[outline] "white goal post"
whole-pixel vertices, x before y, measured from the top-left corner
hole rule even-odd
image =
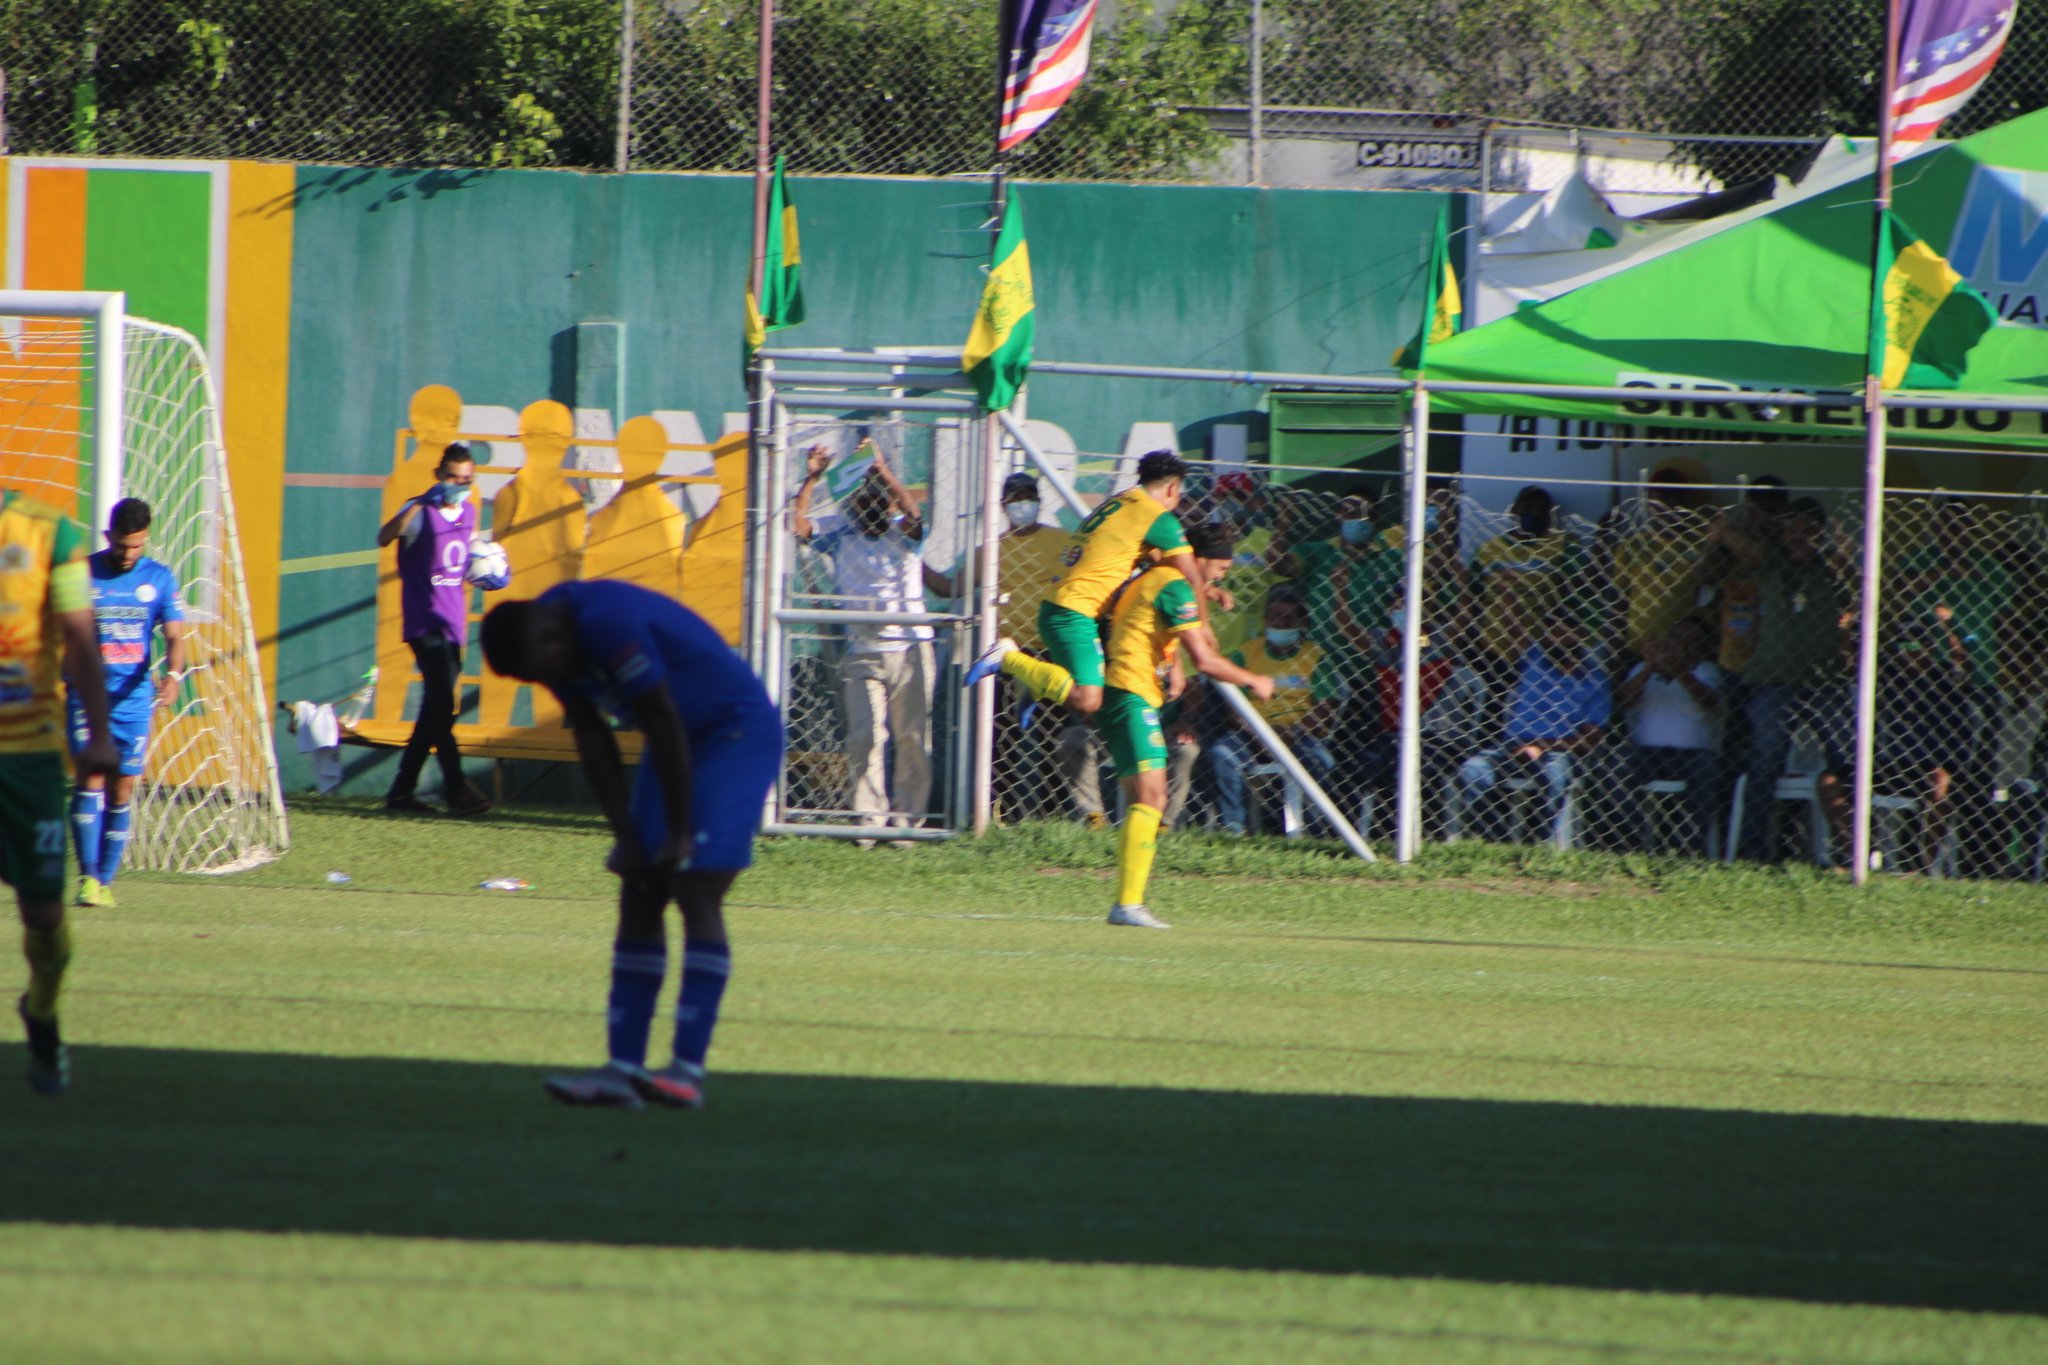
[[[154,510],[148,553],[175,572],[186,600],[187,671],[170,708],[156,713],[143,778],[138,784],[128,866],[196,873],[229,873],[273,860],[288,847],[288,830],[234,513],[217,394],[206,356],[190,333],[127,315],[121,293],[0,291],[0,485],[53,504],[86,523],[97,545],[114,502],[126,496],[144,498]]]

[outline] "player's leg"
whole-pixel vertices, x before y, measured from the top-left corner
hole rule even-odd
[[[646,1050],[657,999],[666,971],[666,942],[664,920],[668,893],[664,877],[645,873],[621,879],[607,1019],[607,1064],[587,1072],[551,1076],[543,1083],[549,1095],[562,1102],[581,1106],[644,1107],[637,1081],[644,1073]]]
[[[1099,632],[1093,619],[1047,601],[1039,609],[1040,635],[1047,658],[1040,659],[1022,651],[1013,639],[1001,639],[969,668],[964,682],[970,687],[997,670],[1012,678],[1042,702],[1065,705],[1084,715],[1100,709],[1104,666]]]
[[[100,885],[99,859],[104,839],[106,796],[104,775],[95,773],[81,779],[73,791],[70,808],[73,841],[80,875],[72,903],[88,906],[97,904]],[[68,714],[66,731],[74,760],[89,739],[89,728],[82,708],[71,707]]]
[[[722,903],[740,872],[751,864],[752,841],[767,796],[782,765],[782,737],[779,720],[766,715],[753,724],[708,737],[693,747],[693,789],[697,793],[692,864],[673,878],[672,891],[684,922],[684,963],[676,1007],[673,1058],[668,1068],[647,1073],[641,1084],[647,1098],[675,1107],[696,1108],[703,1105],[705,1066],[733,966]]]
[[[67,778],[64,762],[57,753],[0,756],[0,880],[14,887],[29,972],[28,988],[15,1006],[29,1035],[29,1084],[39,1095],[61,1094],[68,1084],[68,1058],[57,1023],[60,988],[72,954],[71,935],[63,901]]]
[[[112,736],[121,758],[120,770],[107,781],[101,835],[96,864],[97,869],[93,905],[110,908],[116,904],[112,887],[129,845],[132,827],[132,804],[134,789],[144,765],[149,739],[148,716],[128,721],[118,718],[111,725]]]
[[[1111,688],[1097,719],[1098,730],[1108,746],[1119,782],[1127,799],[1119,840],[1117,897],[1108,917],[1110,924],[1152,928],[1169,927],[1149,913],[1144,902],[1168,795],[1166,744],[1156,711],[1143,697]]]

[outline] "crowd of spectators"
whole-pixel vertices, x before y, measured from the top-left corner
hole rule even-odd
[[[1718,496],[1695,464],[1675,458],[1599,522],[1566,516],[1549,489],[1522,487],[1504,515],[1484,511],[1446,480],[1426,494],[1420,620],[1406,619],[1407,545],[1391,489],[1361,479],[1335,489],[1267,484],[1264,471],[1231,472],[1195,485],[1181,520],[1227,524],[1237,540],[1226,605],[1212,610],[1219,646],[1233,662],[1275,680],[1263,717],[1344,810],[1388,830],[1397,782],[1403,636],[1416,631],[1424,833],[1777,860],[1789,855],[1845,859],[1853,745],[1858,543],[1823,504],[1766,475]],[[2048,547],[2029,518],[1957,497],[1907,498],[1889,531],[1874,773],[1893,867],[1997,874],[2040,855],[2013,835],[2043,826],[2040,745],[2048,725]],[[1198,678],[1166,710],[1172,823],[1192,821],[1235,833],[1268,826],[1285,782],[1256,739]],[[995,784],[999,819],[1073,815],[1103,823],[1102,747],[1085,724],[1063,714],[1034,718],[1026,697],[1002,695]],[[1017,474],[1002,490],[1010,521],[997,546],[1005,631],[1024,641],[1064,544],[1033,475]],[[848,674],[847,704],[879,719],[884,707],[865,660]],[[871,740],[861,745],[862,807],[873,808],[880,766]],[[1785,796],[1807,801],[1809,820],[1783,820]],[[886,806],[915,809],[916,774]],[[841,584],[848,597],[872,595],[865,577]],[[854,672],[873,699],[856,708]]]
[[[1427,495],[1418,689],[1425,812],[1431,834],[1536,839],[1615,849],[1654,847],[1773,861],[1792,854],[1845,861],[1853,750],[1858,543],[1817,498],[1795,495],[1771,475],[1719,500],[1686,460],[1655,470],[1638,496],[1597,522],[1566,518],[1543,486],[1521,488],[1504,518],[1479,512],[1447,483]],[[1892,867],[1996,874],[2038,859],[2041,744],[2048,716],[2048,550],[2026,518],[1956,497],[1928,495],[1900,500],[1884,578],[1874,783]],[[1406,546],[1396,511],[1371,483],[1327,493],[1266,487],[1243,473],[1220,478],[1186,519],[1216,518],[1239,530],[1238,609],[1217,619],[1234,660],[1281,683],[1262,711],[1314,776],[1348,809],[1391,819],[1397,766]],[[1194,792],[1187,809],[1232,832],[1252,825],[1245,773],[1270,769],[1254,743],[1197,685],[1182,702],[1176,725]],[[1786,796],[1809,802],[1817,821],[1787,820]]]

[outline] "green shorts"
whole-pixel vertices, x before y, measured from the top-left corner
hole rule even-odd
[[[1141,696],[1113,687],[1105,689],[1104,703],[1094,718],[1097,731],[1109,750],[1116,776],[1120,778],[1134,777],[1145,772],[1163,770],[1167,765],[1168,752],[1157,709]]]
[[[1049,600],[1041,603],[1038,614],[1039,631],[1047,656],[1070,674],[1076,686],[1102,686],[1105,680],[1105,659],[1100,630],[1094,619]]]
[[[31,903],[63,900],[70,777],[63,757],[58,753],[0,754],[0,881],[12,886],[23,901]]]

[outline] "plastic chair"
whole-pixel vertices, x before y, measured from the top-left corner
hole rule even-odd
[[[1507,793],[1516,798],[1511,803],[1514,814],[1508,837],[1511,842],[1525,842],[1528,829],[1528,796],[1543,797],[1547,788],[1540,778],[1521,776],[1497,781],[1494,791]],[[1575,764],[1551,839],[1559,850],[1569,850],[1574,847],[1576,827],[1575,794],[1584,770],[1582,765]],[[1469,813],[1462,784],[1454,773],[1450,782],[1446,813],[1446,842],[1454,842],[1462,837]]]
[[[1914,798],[1872,793],[1872,871],[1895,865],[1899,859],[1898,839],[1904,816],[1921,814],[1921,802]],[[1928,871],[1930,876],[1939,878],[1956,875],[1957,839],[1952,827],[1944,833]]]
[[[1253,788],[1253,782],[1262,779],[1277,779],[1282,782],[1283,832],[1287,838],[1300,838],[1305,831],[1304,792],[1287,774],[1285,769],[1275,762],[1247,764],[1243,770],[1247,788],[1246,813],[1249,833],[1261,833],[1262,804]]]
[[[1767,847],[1775,848],[1777,805],[1788,802],[1804,803],[1807,807],[1809,836],[1812,855],[1816,865],[1825,868],[1833,866],[1830,828],[1820,793],[1820,781],[1826,770],[1825,757],[1818,750],[1800,749],[1790,754],[1784,773],[1777,779],[1769,816],[1772,823],[1767,832]],[[1743,816],[1749,778],[1746,772],[1735,782],[1723,862],[1733,862],[1740,848]]]
[[[1655,849],[1656,813],[1660,803],[1652,797],[1683,797],[1689,789],[1687,781],[1676,779],[1654,779],[1642,784],[1640,790],[1646,799],[1639,806],[1640,838],[1645,851]],[[1704,835],[1707,849],[1722,847],[1722,820],[1716,811],[1710,817],[1707,830],[1698,832]]]

